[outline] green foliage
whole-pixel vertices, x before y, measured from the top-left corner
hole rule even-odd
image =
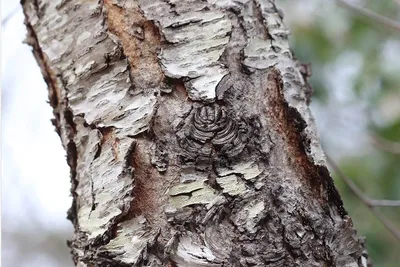
[[[395,120],[393,123],[389,124],[384,127],[376,127],[378,126],[373,127],[373,130],[380,135],[380,136],[389,140],[396,141],[400,143],[400,120]],[[399,104],[400,106],[400,103],[398,103]]]

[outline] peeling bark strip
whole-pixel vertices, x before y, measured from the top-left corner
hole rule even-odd
[[[75,235],[69,243],[76,266],[332,266],[363,267],[370,266],[362,239],[357,236],[327,169],[313,120],[308,107],[309,89],[303,67],[293,56],[288,43],[289,32],[272,0],[210,0],[206,1],[184,0],[180,1],[166,0],[42,1],[24,0],[23,5],[28,31],[27,41],[32,47],[48,86],[57,129],[67,153],[71,172],[73,204],[68,216],[75,226]]]

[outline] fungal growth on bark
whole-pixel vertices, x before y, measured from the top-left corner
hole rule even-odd
[[[49,95],[55,118],[53,122],[67,152],[71,173],[73,203],[68,215],[75,228],[75,233],[69,242],[75,266],[277,266],[329,266],[362,267],[370,266],[363,241],[355,232],[327,168],[313,119],[308,106],[310,90],[307,80],[309,74],[293,55],[289,47],[288,37],[289,33],[273,0],[164,0],[42,1],[22,0],[28,32],[27,42],[31,45],[49,89]]]

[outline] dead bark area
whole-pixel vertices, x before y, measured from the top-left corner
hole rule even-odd
[[[330,176],[309,107],[308,74],[292,54],[288,41],[289,30],[284,26],[282,13],[277,9],[273,0],[210,0],[206,1],[184,0],[130,0],[78,1],[22,0],[28,32],[27,38],[48,85],[50,102],[54,110],[54,124],[66,151],[71,173],[73,204],[67,215],[76,228],[74,236],[69,243],[76,266],[312,266],[363,267],[370,266],[362,239],[358,237]]]

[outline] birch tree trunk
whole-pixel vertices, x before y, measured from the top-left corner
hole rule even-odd
[[[307,69],[294,58],[288,43],[289,32],[282,21],[283,14],[276,8],[273,0],[180,0],[84,0],[78,1],[22,0],[28,32],[27,42],[31,45],[49,89],[50,103],[54,109],[54,124],[66,151],[71,173],[73,204],[67,215],[75,227],[74,238],[69,242],[75,265],[80,266],[329,266],[363,267],[370,266],[362,239],[357,236],[328,171],[308,104],[310,92]]]

